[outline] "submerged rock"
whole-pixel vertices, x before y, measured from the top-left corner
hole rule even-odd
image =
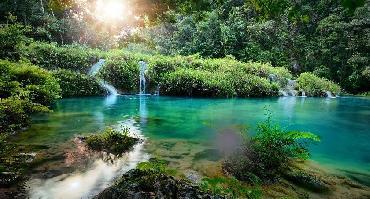
[[[185,176],[185,177],[193,183],[199,184],[201,182],[202,178],[202,177],[197,171],[191,170],[187,170],[187,172],[186,170],[184,174]]]
[[[309,190],[315,192],[320,193],[324,193],[329,191],[329,186],[327,185],[321,180],[317,177],[313,175],[300,171],[296,171],[292,170],[294,171],[289,171],[284,174],[284,178],[293,183],[301,187]]]
[[[211,198],[209,199],[218,198],[223,198],[222,196],[214,195],[203,191],[197,186],[193,185],[186,181],[182,180],[178,180],[172,177],[165,174],[152,171],[147,171],[136,169],[134,169],[123,175],[116,183],[116,184],[106,189],[94,198],[98,199],[123,198],[135,198],[139,199],[144,198],[164,198],[162,199],[177,198],[183,199],[192,198]]]
[[[348,177],[356,182],[357,182],[363,185],[370,187],[370,175],[368,174],[357,172],[345,170],[341,170],[345,173],[345,175]]]

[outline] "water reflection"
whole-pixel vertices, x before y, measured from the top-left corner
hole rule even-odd
[[[118,95],[110,95],[106,97],[104,101],[104,105],[107,107],[109,107],[117,103]]]
[[[141,96],[140,94],[139,99],[139,110],[140,122],[143,126],[144,125],[147,123],[148,114],[147,105],[147,97],[145,96]]]
[[[27,185],[30,198],[66,198],[70,199],[79,198],[90,198],[96,195],[111,184],[117,176],[119,176],[128,171],[136,167],[138,163],[148,160],[150,157],[148,153],[144,152],[144,141],[134,146],[132,150],[119,157],[113,157],[110,155],[106,155],[102,158],[96,158],[86,171],[60,175],[49,179],[34,178],[27,182]],[[128,120],[120,123],[120,127],[125,126],[129,127],[132,133],[137,136],[143,138],[138,128],[134,126],[134,120]],[[69,160],[68,162],[74,162]]]
[[[278,100],[278,104],[283,107],[283,111],[285,115],[289,118],[289,122],[292,122],[293,117],[294,119],[295,109],[296,103],[298,98],[294,97],[280,97]]]

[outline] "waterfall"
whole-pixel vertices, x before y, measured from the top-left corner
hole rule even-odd
[[[145,95],[146,93],[146,84],[145,73],[147,69],[147,65],[144,61],[140,61],[139,63],[140,75],[139,73],[140,77],[140,87],[139,94],[141,95]]]
[[[105,60],[104,59],[100,59],[99,61],[92,66],[88,74],[91,76],[95,76],[103,66],[105,64]]]
[[[159,96],[160,94],[160,86],[157,86],[157,87],[154,94],[155,95]]]
[[[283,96],[285,97],[289,96],[287,92],[283,90],[280,90],[279,93]]]
[[[330,91],[327,91],[325,92],[327,97],[330,98],[335,98],[337,97],[333,95]]]
[[[302,97],[307,97],[305,91],[302,91],[301,94]]]
[[[104,81],[100,80],[99,83],[101,86],[102,87],[106,90],[107,90],[110,95],[118,95],[118,91],[111,85],[107,83]]]
[[[279,91],[280,94],[284,96],[297,96],[297,93],[299,93],[295,90],[296,86],[296,80],[291,80],[289,78],[287,84],[284,89]]]
[[[104,65],[105,64],[105,60],[104,59],[100,59],[99,61],[92,66],[88,74],[91,76],[96,76],[96,75],[99,71]],[[113,86],[106,82],[102,80],[99,80],[99,85],[107,91],[108,91],[109,95],[118,95],[118,92]]]

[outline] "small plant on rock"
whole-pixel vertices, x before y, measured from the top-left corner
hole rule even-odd
[[[264,182],[271,182],[276,180],[283,172],[289,168],[293,160],[304,160],[309,158],[309,152],[307,148],[308,144],[312,142],[316,142],[320,140],[318,136],[308,132],[290,131],[285,130],[271,121],[271,116],[269,115],[266,121],[259,124],[257,129],[257,133],[253,137],[245,141],[243,148],[226,160],[223,165],[224,170],[237,178],[237,179],[245,181],[254,182],[261,180]]]
[[[105,131],[100,134],[93,135],[86,137],[86,143],[89,148],[93,150],[100,151],[106,151],[113,154],[120,154],[127,151],[128,150],[132,147],[138,142],[141,141],[139,140],[141,139],[128,136],[129,130],[128,128],[124,128],[122,131],[116,130],[112,128],[107,128]]]

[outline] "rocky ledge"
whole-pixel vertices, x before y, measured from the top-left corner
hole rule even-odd
[[[96,199],[127,198],[143,199],[152,198],[157,198],[170,199],[175,198],[184,199],[197,198],[220,199],[225,197],[211,194],[203,191],[197,186],[193,185],[185,180],[178,180],[171,176],[153,171],[149,170],[134,169],[125,174],[112,186],[106,189],[94,198]]]

